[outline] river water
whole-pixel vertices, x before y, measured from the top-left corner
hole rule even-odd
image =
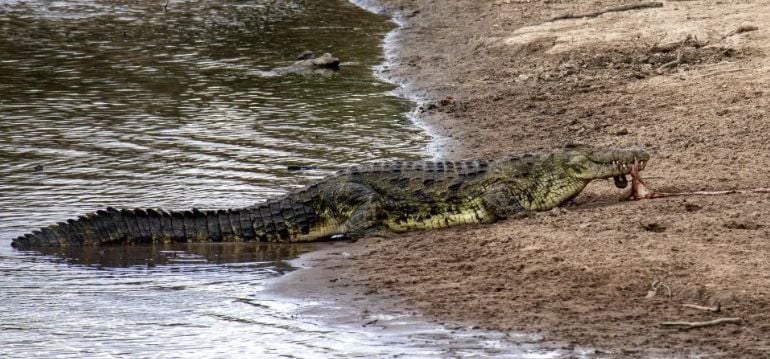
[[[373,77],[372,67],[382,61],[381,40],[394,24],[344,1],[234,1],[0,0],[0,313],[0,358],[97,358],[282,357],[293,358],[402,356],[437,357],[464,355],[499,356],[511,348],[495,335],[476,340],[472,330],[460,338],[440,326],[423,324],[417,332],[402,332],[386,337],[318,318],[301,320],[295,314],[310,303],[283,301],[265,293],[266,282],[292,269],[286,261],[314,248],[310,245],[242,244],[201,244],[59,249],[35,253],[12,250],[11,239],[32,229],[104,207],[159,207],[169,209],[244,207],[299,186],[347,165],[374,160],[424,158],[428,137],[406,118],[414,104],[387,93],[394,87]],[[270,70],[291,64],[295,55],[306,49],[334,54],[342,59],[342,70],[335,74],[279,75]],[[444,336],[433,344],[415,339],[427,332]],[[541,357],[551,354],[510,349],[516,356]],[[292,171],[289,166],[308,166],[308,170]]]

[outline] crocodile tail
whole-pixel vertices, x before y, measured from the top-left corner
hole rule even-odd
[[[270,201],[260,205],[240,209],[169,211],[158,209],[123,209],[107,208],[42,228],[14,239],[11,245],[16,248],[146,243],[169,242],[274,241],[291,241],[310,231],[310,227],[316,216],[311,207],[286,201]]]
[[[20,248],[32,247],[63,246],[172,242],[253,240],[252,221],[248,216],[248,211],[232,210],[211,210],[203,211],[196,209],[185,211],[167,211],[159,209],[124,209],[106,208],[77,218],[44,227],[14,239],[12,246]]]

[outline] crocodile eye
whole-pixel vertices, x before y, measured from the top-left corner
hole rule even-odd
[[[570,168],[573,173],[578,175],[582,174],[585,170],[585,167],[579,164],[573,164]]]

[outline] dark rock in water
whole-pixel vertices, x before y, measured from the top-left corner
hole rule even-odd
[[[295,62],[294,66],[305,66],[313,68],[320,68],[339,69],[340,60],[329,53],[324,53],[320,58],[313,57]],[[313,56],[311,51],[310,55]]]
[[[313,52],[308,50],[307,50],[297,55],[297,60],[304,60],[313,59],[315,56]]]
[[[321,57],[316,57],[312,51],[305,51],[297,55],[298,60],[292,65],[276,68],[264,74],[267,76],[280,76],[293,73],[298,74],[315,74],[330,75],[339,70],[340,59],[328,53],[324,53]]]

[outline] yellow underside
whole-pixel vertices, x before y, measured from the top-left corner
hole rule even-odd
[[[331,237],[335,235],[340,235],[345,233],[345,229],[343,225],[339,223],[339,221],[332,219],[327,219],[312,227],[308,234],[303,234],[298,231],[295,231],[292,236],[292,242],[308,242]]]
[[[412,230],[421,230],[445,228],[456,225],[465,224],[473,224],[491,221],[491,216],[480,203],[471,203],[474,205],[463,205],[468,209],[453,213],[437,214],[423,220],[417,220],[410,218],[404,221],[390,219],[386,220],[384,224],[390,231],[397,232],[404,232]]]

